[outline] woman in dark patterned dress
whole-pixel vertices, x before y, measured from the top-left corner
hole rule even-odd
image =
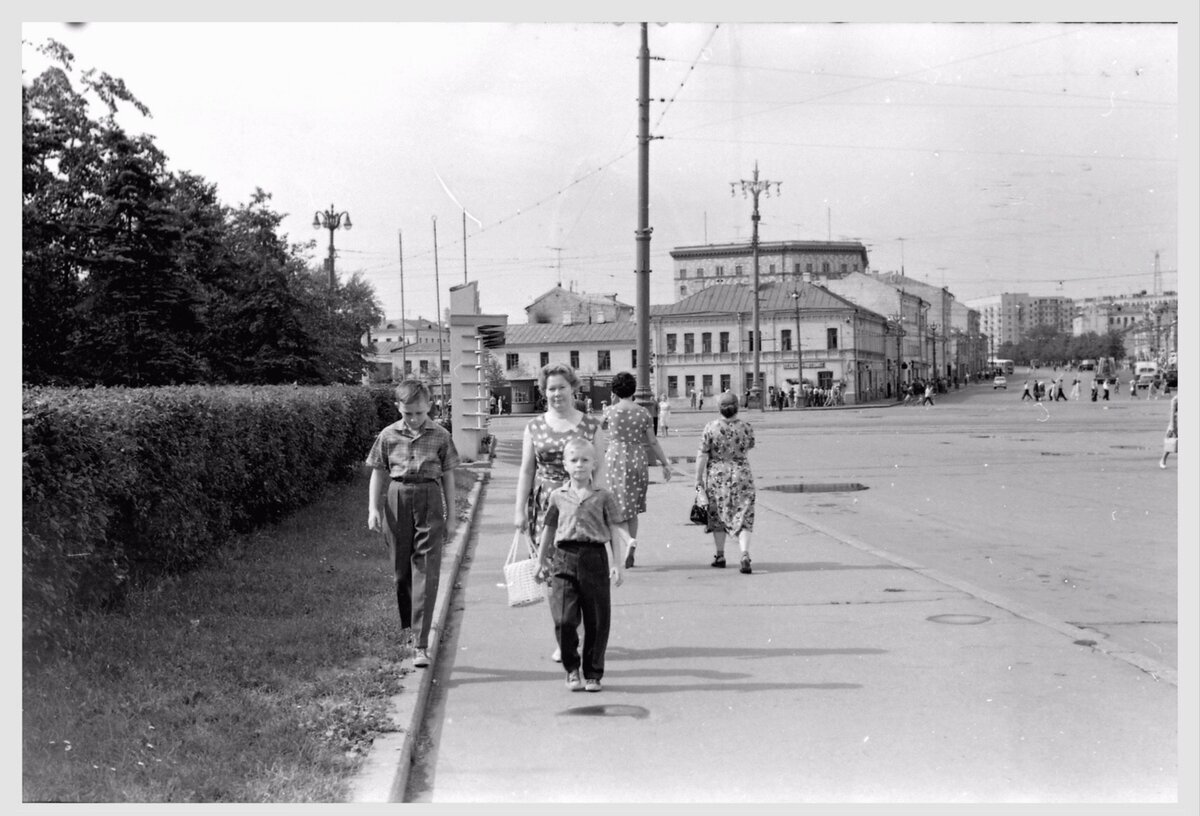
[[[603,429],[607,432],[608,444],[604,460],[610,490],[614,495],[628,526],[630,537],[623,566],[630,568],[634,566],[638,518],[638,514],[646,511],[646,496],[648,484],[648,467],[647,446],[653,449],[662,465],[664,482],[671,479],[671,471],[664,452],[654,432],[653,422],[649,413],[633,401],[637,381],[629,372],[619,372],[612,379],[612,391],[617,401],[605,411]]]
[[[738,398],[731,392],[725,392],[717,399],[721,418],[707,423],[703,430],[697,457],[696,486],[706,500],[708,513],[707,531],[714,535],[715,555],[711,567],[725,568],[724,546],[727,534],[737,535],[741,555],[740,573],[751,574],[750,544],[755,512],[755,485],[746,453],[755,446],[753,426],[738,417]]]
[[[530,554],[535,558],[543,517],[549,505],[549,494],[569,479],[563,463],[563,448],[569,439],[577,437],[591,442],[597,451],[597,472],[594,478],[594,484],[603,485],[604,446],[600,417],[589,415],[577,408],[574,393],[581,383],[572,367],[561,363],[545,365],[539,373],[539,383],[546,406],[545,412],[530,420],[525,429],[522,446],[522,457],[514,506],[514,527],[529,532]],[[556,648],[553,659],[559,661],[561,656]]]

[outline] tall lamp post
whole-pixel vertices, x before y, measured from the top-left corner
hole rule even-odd
[[[752,324],[753,380],[750,392],[752,398],[757,398],[760,410],[766,411],[761,396],[760,350],[761,346],[759,300],[759,258],[758,253],[759,197],[763,194],[770,198],[770,190],[773,185],[778,195],[782,183],[759,179],[758,167],[756,162],[752,179],[731,183],[731,196],[735,196],[740,186],[744,198],[753,198],[752,223],[752,242],[753,272],[752,283],[753,293]]]
[[[797,365],[798,374],[797,377],[797,407],[804,407],[805,399],[803,385],[803,376],[802,357],[800,333],[800,305],[801,293],[799,289],[794,289],[790,294],[794,302],[796,314],[796,343]]]
[[[342,228],[348,230],[353,227],[347,211],[337,212],[332,204],[327,211],[317,211],[314,215],[313,228],[318,229],[323,228],[329,230],[329,243],[327,264],[331,290],[336,283],[334,266],[335,262],[334,233],[337,229]]]

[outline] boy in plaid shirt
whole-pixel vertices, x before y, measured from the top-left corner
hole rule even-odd
[[[570,478],[568,483],[552,492],[543,525],[538,554],[539,567],[537,578],[541,583],[550,579],[551,593],[549,601],[569,691],[600,692],[611,619],[610,578],[618,587],[623,581],[615,550],[617,538],[627,548],[630,539],[628,528],[614,496],[607,490],[592,486],[597,460],[594,447],[586,440],[573,438],[564,445],[563,461]],[[578,650],[578,628],[581,618],[584,626],[582,660]]]
[[[371,449],[365,463],[372,468],[368,499],[368,529],[383,531],[393,563],[398,609],[406,640],[416,627],[415,667],[429,667],[429,635],[439,583],[443,542],[454,535],[456,519],[454,471],[460,460],[449,432],[428,418],[431,402],[428,386],[418,380],[405,380],[395,388],[401,419],[382,430]]]

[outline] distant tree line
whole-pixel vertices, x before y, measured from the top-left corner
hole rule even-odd
[[[1004,342],[996,351],[996,356],[1002,359],[1010,359],[1019,365],[1029,365],[1033,360],[1051,364],[1068,364],[1074,361],[1111,357],[1118,361],[1126,356],[1122,333],[1111,330],[1103,334],[1091,332],[1076,336],[1048,326],[1038,326],[1031,329],[1019,343]]]
[[[216,186],[197,174],[167,170],[167,158],[148,135],[131,136],[115,122],[120,107],[150,113],[120,79],[91,70],[76,74],[73,55],[61,44],[51,40],[38,48],[53,64],[33,79],[23,78],[22,165],[23,379],[26,383],[143,386],[198,383],[319,384],[358,382],[367,366],[360,340],[365,331],[383,317],[372,288],[357,275],[331,289],[326,270],[310,267],[308,257],[316,242],[290,245],[279,229],[284,216],[270,209],[270,195],[258,188],[247,203],[233,208],[218,202]],[[98,119],[90,115],[89,100],[97,100],[105,110]]]

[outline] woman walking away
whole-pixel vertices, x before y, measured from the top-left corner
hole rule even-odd
[[[624,559],[625,568],[634,567],[638,528],[638,514],[646,512],[646,496],[648,484],[648,468],[647,447],[653,450],[662,464],[664,481],[670,481],[671,471],[664,452],[654,432],[648,412],[632,400],[637,386],[635,377],[627,372],[618,372],[612,379],[612,393],[618,399],[605,414],[602,427],[607,433],[608,444],[604,460],[609,486],[628,528],[629,536]]]
[[[539,373],[539,385],[546,404],[545,412],[530,420],[525,428],[522,445],[522,456],[514,507],[514,527],[530,533],[531,555],[535,556],[541,532],[540,528],[549,504],[550,494],[568,480],[569,476],[563,462],[563,448],[571,438],[579,438],[593,443],[597,452],[596,484],[601,484],[603,455],[601,418],[586,414],[575,405],[574,393],[580,383],[574,370],[569,365],[558,363],[544,366]],[[560,662],[560,651],[556,648],[553,659]]]
[[[669,436],[669,424],[671,413],[671,407],[669,399],[666,393],[662,393],[659,402],[659,427],[664,437]]]
[[[1164,440],[1164,448],[1162,457],[1159,463],[1160,468],[1166,468],[1166,464],[1169,453],[1173,452],[1177,453],[1178,428],[1177,409],[1178,395],[1174,395],[1171,400],[1171,413]]]
[[[734,394],[727,392],[719,396],[718,405],[721,418],[707,423],[702,432],[696,463],[696,485],[706,501],[708,512],[707,532],[713,533],[715,553],[711,567],[725,568],[724,546],[727,534],[737,535],[741,557],[740,572],[751,574],[750,544],[755,512],[755,485],[746,453],[755,446],[753,426],[738,417],[738,401]]]

